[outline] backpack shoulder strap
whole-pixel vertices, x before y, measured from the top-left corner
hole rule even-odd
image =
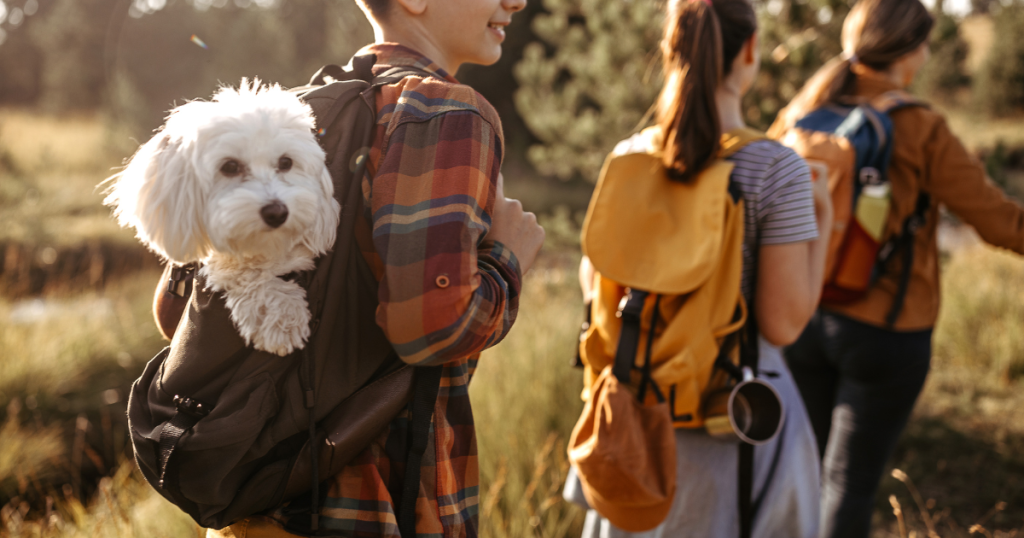
[[[732,130],[722,135],[721,144],[721,148],[719,152],[719,159],[727,159],[751,143],[761,140],[767,140],[769,139],[765,133],[749,128],[746,127],[738,129]],[[728,191],[734,203],[742,197],[742,193],[739,187],[731,178],[728,184]]]
[[[760,131],[747,127],[729,130],[721,136],[721,147],[719,154],[719,159],[726,159],[744,148],[751,143],[762,140],[768,140],[767,135]]]
[[[738,471],[738,504],[740,519],[740,538],[747,538],[751,536],[754,511],[752,500],[753,484],[753,445],[742,443],[739,448]],[[740,366],[749,368],[756,374],[758,370],[758,345],[757,336],[758,332],[752,298],[745,325],[739,336],[740,344]],[[733,155],[751,143],[768,138],[765,133],[749,128],[740,128],[724,133],[722,139],[722,148],[718,157],[724,159]],[[734,199],[738,199],[733,182],[730,180],[730,191]]]
[[[902,108],[913,106],[918,106],[929,107],[927,103],[915,97],[904,90],[891,90],[875,97],[868,101],[868,105],[876,111],[884,114],[888,114],[893,111]]]

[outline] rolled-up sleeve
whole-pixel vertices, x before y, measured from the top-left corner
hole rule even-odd
[[[373,243],[383,265],[377,320],[400,357],[409,364],[432,365],[469,357],[502,340],[516,319],[522,274],[515,256],[501,243],[483,240],[489,231],[502,155],[500,133],[476,111],[459,111],[444,113],[422,121],[404,121],[388,135],[371,187],[370,199]]]

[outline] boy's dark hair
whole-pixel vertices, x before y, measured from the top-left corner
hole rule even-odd
[[[388,10],[390,6],[390,0],[355,0],[362,7],[376,20],[380,21],[385,19]]]

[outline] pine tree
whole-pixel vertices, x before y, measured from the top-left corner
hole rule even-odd
[[[661,86],[659,42],[664,12],[664,0],[544,0],[547,15],[537,15],[533,29],[543,42],[529,45],[515,72],[520,85],[516,98],[518,108],[527,125],[543,143],[530,148],[529,158],[541,173],[568,179],[579,175],[594,182],[604,158],[616,143],[642,126]],[[841,52],[840,31],[853,0],[753,0],[759,15],[759,31],[763,61],[761,72],[745,102],[746,119],[754,126],[767,127],[803,84],[826,60]]]
[[[521,86],[516,94],[516,104],[526,124],[544,144],[531,147],[527,156],[541,173],[568,180],[578,174],[595,181],[605,156],[615,143],[631,133],[649,110],[660,87],[658,45],[663,15],[662,1],[654,0],[543,0],[548,14],[537,15],[532,28],[543,42],[529,45],[514,72]]]

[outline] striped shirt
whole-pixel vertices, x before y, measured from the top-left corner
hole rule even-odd
[[[501,244],[487,239],[503,151],[503,135],[497,113],[485,99],[415,51],[395,44],[374,44],[356,54],[376,54],[375,75],[399,65],[425,71],[429,76],[410,76],[397,83],[380,87],[376,94],[377,126],[370,154],[369,172],[362,185],[364,219],[358,219],[354,236],[380,283],[377,320],[402,360],[413,365],[444,365],[427,448],[422,462],[419,493],[415,501],[418,538],[473,538],[478,532],[479,478],[475,428],[467,389],[480,352],[502,340],[517,316],[521,274],[517,259]],[[398,538],[396,504],[412,501],[401,499],[411,414],[407,411],[397,417],[371,446],[325,485],[327,492],[320,508],[320,526],[350,538]],[[299,522],[302,509],[293,503],[272,514],[279,525]]]
[[[741,191],[745,204],[745,236],[743,246],[743,257],[742,288],[745,298],[750,301],[752,275],[756,274],[756,256],[759,246],[778,245],[810,241],[818,237],[817,224],[814,206],[810,172],[805,161],[792,150],[774,141],[763,140],[750,143],[727,159],[735,165],[730,180]]]

